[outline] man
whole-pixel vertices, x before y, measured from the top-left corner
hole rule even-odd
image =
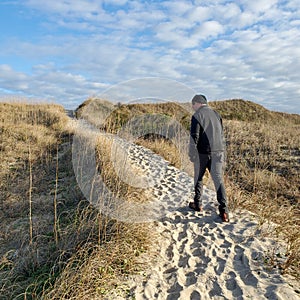
[[[219,213],[223,222],[229,222],[229,211],[228,211],[226,194],[223,177],[223,166],[225,154],[225,142],[223,132],[222,120],[219,114],[208,106],[206,97],[203,95],[195,95],[192,100],[192,107],[195,112],[191,120],[189,155],[190,159],[194,164],[194,183],[195,191],[194,202],[189,203],[190,208],[196,211],[202,211],[201,198],[203,191],[203,179],[206,169],[208,169],[213,180],[217,195],[217,199],[219,203]]]

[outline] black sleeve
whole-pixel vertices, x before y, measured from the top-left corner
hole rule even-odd
[[[195,144],[197,145],[199,140],[200,132],[200,125],[196,118],[193,116],[191,120],[191,129],[190,133],[192,138],[193,139]]]
[[[190,137],[189,152],[189,156],[191,161],[195,161],[196,158],[198,154],[197,146],[199,141],[200,131],[200,125],[196,118],[193,116],[191,120]]]

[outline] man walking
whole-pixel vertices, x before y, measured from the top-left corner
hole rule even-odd
[[[194,202],[189,203],[190,208],[196,211],[202,211],[201,198],[203,191],[203,179],[206,169],[208,169],[213,180],[219,204],[219,213],[223,222],[229,222],[229,211],[228,211],[226,194],[223,177],[223,167],[225,155],[225,142],[223,132],[223,128],[221,116],[215,111],[207,105],[207,98],[203,95],[195,95],[192,100],[192,107],[195,112],[191,120],[189,155],[190,159],[194,164],[194,185],[195,189]]]

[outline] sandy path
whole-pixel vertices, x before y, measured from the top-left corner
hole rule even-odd
[[[149,273],[144,280],[135,285],[134,295],[136,299],[273,299],[300,299],[292,287],[288,285],[276,269],[268,271],[264,268],[263,263],[264,256],[269,248],[272,247],[272,242],[265,239],[260,239],[256,224],[251,217],[243,216],[238,220],[225,225],[221,223],[215,213],[209,212],[201,215],[190,212],[183,208],[172,215],[167,217],[161,222],[157,222],[157,226],[160,236],[157,247],[158,256]]]
[[[130,146],[129,159],[149,177],[154,178],[153,193],[157,202],[165,214],[159,221],[155,221],[155,228],[158,233],[158,240],[156,246],[156,257],[144,278],[136,279],[132,286],[132,293],[130,297],[134,299],[194,299],[300,299],[300,295],[295,291],[298,287],[288,283],[277,268],[268,270],[264,262],[267,255],[280,250],[275,242],[263,236],[255,216],[245,211],[235,211],[232,215],[230,223],[222,223],[220,218],[217,214],[217,204],[215,192],[205,188],[203,200],[204,212],[198,213],[191,211],[186,205],[191,199],[191,192],[193,188],[192,179],[185,173],[169,165],[162,159],[142,147]],[[157,170],[164,170],[161,175],[157,177]]]

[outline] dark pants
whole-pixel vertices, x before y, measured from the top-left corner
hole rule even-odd
[[[219,203],[219,212],[221,213],[225,212],[228,213],[227,200],[225,188],[223,178],[224,154],[223,152],[217,152],[209,154],[199,154],[199,161],[194,162],[194,180],[195,192],[194,201],[196,206],[201,206],[201,197],[203,193],[203,177],[205,173],[206,169],[208,169],[213,180],[217,196],[217,199]]]

